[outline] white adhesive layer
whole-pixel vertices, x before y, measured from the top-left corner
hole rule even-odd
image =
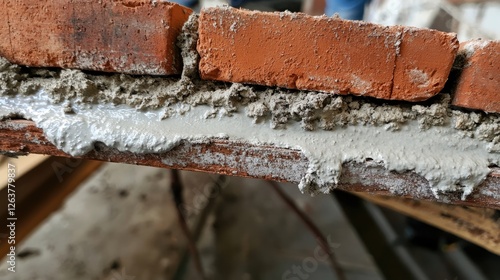
[[[73,114],[64,113],[67,104],[53,104],[43,90],[33,95],[20,95],[13,97],[3,97],[0,101],[0,116],[7,116],[16,113],[33,120],[45,133],[48,140],[64,151],[72,155],[82,155],[92,150],[96,141],[119,150],[140,153],[165,152],[178,145],[181,140],[203,142],[213,138],[225,138],[257,144],[271,144],[275,146],[300,149],[307,157],[310,163],[307,173],[300,182],[300,189],[307,192],[328,192],[337,182],[343,162],[351,161],[364,162],[367,157],[384,164],[390,170],[403,171],[412,170],[426,178],[430,183],[436,195],[441,191],[462,191],[464,197],[472,192],[474,186],[478,185],[487,175],[489,171],[488,164],[500,164],[500,153],[489,153],[491,143],[466,136],[451,125],[435,126],[422,130],[418,121],[410,121],[395,131],[386,130],[379,126],[367,125],[352,125],[328,131],[323,130],[305,131],[298,122],[292,122],[283,129],[272,129],[269,118],[257,123],[242,112],[244,106],[230,116],[219,113],[215,118],[213,109],[209,106],[194,107],[181,103],[172,106],[178,112],[172,112],[169,118],[163,120],[164,110],[139,111],[125,105],[97,104],[72,104]]]

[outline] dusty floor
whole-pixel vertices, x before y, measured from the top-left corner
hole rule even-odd
[[[175,216],[166,186],[168,181],[166,170],[109,164],[102,168],[72,195],[61,210],[55,213],[26,240],[18,252],[27,255],[19,261],[18,271],[13,274],[6,271],[4,265],[0,270],[0,279],[128,279],[113,277],[118,273],[128,273],[139,276],[134,279],[164,279],[160,276],[169,269],[170,257],[180,250],[179,245]]]
[[[0,279],[104,279],[108,280],[145,279],[199,279],[190,265],[183,277],[173,278],[174,271],[179,265],[181,256],[185,253],[184,239],[178,228],[168,185],[170,175],[167,170],[129,165],[105,164],[97,173],[86,181],[67,201],[63,209],[55,213],[26,240],[18,252],[25,256],[18,262],[18,272],[7,272],[3,261],[0,270]],[[305,260],[310,279],[331,279],[332,272],[327,263],[319,261],[317,268],[305,259],[313,257],[316,241],[264,181],[230,178],[226,187],[217,195],[218,201],[205,229],[199,245],[206,271],[215,279],[279,279],[294,266],[302,266]],[[381,279],[376,268],[354,232],[330,196],[313,197],[301,195],[295,186],[283,185],[284,188],[315,221],[330,240],[340,245],[335,251],[343,268],[350,279]],[[213,183],[213,175],[185,172],[183,176],[187,190],[186,209],[190,214],[192,225],[196,225],[196,217],[200,214],[209,192],[203,190]]]
[[[64,206],[50,217],[23,242],[18,250],[17,273],[8,272],[4,258],[0,265],[0,279],[109,280],[145,280],[152,279],[195,280],[199,278],[187,251],[185,237],[179,228],[169,187],[170,171],[151,167],[106,163],[75,191],[67,200]],[[203,173],[183,172],[182,176],[185,187],[184,204],[190,227],[202,229],[198,244],[205,272],[212,279],[335,279],[327,262],[317,254],[318,245],[311,234],[265,181],[230,177],[219,183],[214,192],[210,192],[218,176]],[[302,195],[293,184],[281,184],[282,188],[290,195],[301,209],[316,223],[332,245],[347,279],[384,279],[358,234],[354,230],[339,202],[326,195],[314,197]],[[421,277],[415,279],[470,279],[462,275],[470,275],[470,269],[466,267],[465,274],[460,274],[460,268],[472,263],[475,270],[488,276],[473,279],[498,279],[498,257],[480,252],[467,260],[455,260],[462,255],[448,251],[443,253],[409,245],[404,232],[408,230],[406,220],[402,215],[386,214],[386,222],[395,225],[391,231],[386,225],[384,234],[392,250],[405,254]],[[373,206],[371,211],[376,214],[379,210]],[[384,258],[383,262],[394,265]],[[206,220],[201,218],[208,213]]]

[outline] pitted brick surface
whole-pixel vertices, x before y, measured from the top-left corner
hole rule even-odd
[[[421,29],[410,27],[401,27],[403,30],[399,52],[396,62],[396,66],[394,74],[394,87],[392,92],[391,99],[396,99],[412,101],[418,101],[425,100],[439,93],[446,83],[458,49],[458,42],[455,34],[444,33],[439,31],[427,29]]]
[[[477,40],[465,42],[460,45],[459,58],[463,64],[463,69],[457,84],[452,104],[458,106],[473,109],[477,109],[489,112],[500,113],[500,41],[490,41]]]
[[[135,74],[165,75],[178,74],[183,70],[179,51],[175,44],[177,35],[192,11],[187,8],[172,3],[142,0],[105,0],[101,1],[43,0],[39,1],[23,0],[14,1],[4,0],[1,3],[0,19],[1,23],[0,34],[4,39],[0,41],[0,55],[15,63],[31,66],[46,67],[62,67]]]
[[[200,37],[198,49],[201,56],[200,67],[201,77],[205,79],[257,84],[344,94],[350,93],[380,98],[413,101],[425,100],[439,92],[446,81],[458,47],[458,43],[455,35],[437,31],[402,27],[388,27],[357,21],[348,21],[337,18],[313,17],[303,14],[258,12],[228,8],[211,8],[202,11],[200,17]],[[428,55],[427,51],[435,51],[435,55]],[[413,46],[423,42],[424,46]]]

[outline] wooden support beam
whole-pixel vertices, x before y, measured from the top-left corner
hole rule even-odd
[[[355,193],[357,196],[384,207],[391,209],[429,224],[460,237],[486,249],[500,256],[500,218],[496,216],[496,211],[492,209],[465,207],[456,206],[433,202],[383,196],[376,196],[363,193]]]
[[[0,229],[0,255],[5,256],[10,250],[10,246],[19,247],[19,243],[30,234],[30,232],[34,229],[52,213],[58,209],[63,203],[67,196],[71,193],[93,172],[102,164],[102,162],[86,160],[68,160],[67,158],[53,157],[49,157],[22,176],[16,176],[14,184],[15,198],[14,218],[18,218],[15,222],[15,244],[11,244],[6,241],[11,235],[9,228],[2,226]],[[8,193],[10,193],[7,187],[0,190],[0,220],[3,222],[11,222],[6,219],[10,217],[7,205]],[[0,177],[6,180],[7,172]]]
[[[33,154],[26,157],[20,157],[15,159],[16,167],[17,167],[16,176],[19,178],[40,164],[44,161],[51,156],[43,155]],[[0,178],[6,177],[8,173],[8,164],[11,160],[7,157],[3,156],[0,156]],[[0,190],[6,187],[8,182],[5,180],[0,182]]]
[[[209,143],[199,144],[183,143],[169,152],[158,154],[136,154],[114,150],[107,147],[96,144],[95,149],[81,158],[178,169],[208,172],[229,175],[298,183],[308,169],[308,160],[299,150],[275,147],[267,145],[256,145],[228,140],[218,139]],[[439,201],[448,203],[500,209],[500,169],[494,169],[482,184],[477,187],[465,200],[461,200],[461,193],[448,193],[436,198],[432,192],[426,179],[413,172],[400,173],[389,171],[379,164],[374,162],[363,163],[345,163],[338,187],[343,190],[410,198],[422,200]],[[23,120],[8,120],[0,122],[0,151],[6,154],[21,155],[31,153],[47,154],[67,157],[71,157],[57,148],[46,139],[41,129],[35,126],[34,122]]]

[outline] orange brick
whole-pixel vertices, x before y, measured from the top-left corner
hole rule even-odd
[[[394,74],[394,85],[392,93],[393,99],[399,99],[411,101],[418,101],[425,100],[437,94],[444,86],[447,80],[457,52],[459,44],[455,34],[445,33],[439,31],[427,29],[420,29],[409,27],[401,27],[403,30],[399,53]]]
[[[450,70],[457,48],[456,36],[436,31],[409,29],[402,27],[388,27],[357,21],[348,21],[337,18],[313,17],[302,14],[257,12],[230,8],[212,8],[201,11],[200,20],[198,50],[201,56],[200,73],[202,78],[225,81],[257,84],[344,94],[350,93],[386,99],[422,100],[434,95],[443,87]],[[414,48],[410,47],[414,31],[421,34],[432,42],[429,47],[438,48],[438,52],[447,54],[430,63],[421,55],[417,55]],[[412,87],[407,85],[408,73],[395,74],[396,69],[409,69],[409,65],[430,76],[432,80],[427,87],[423,87],[424,82]],[[415,70],[409,74],[415,75]]]
[[[0,49],[3,49],[6,56],[11,56],[12,53],[11,48],[11,42],[9,36],[9,17],[6,0],[0,0],[0,38],[2,38],[0,41]]]
[[[459,53],[459,58],[464,60],[464,67],[458,80],[452,103],[453,105],[472,109],[477,109],[489,112],[500,113],[500,41],[490,41],[477,40],[461,43]]]
[[[9,37],[11,42],[12,50],[12,58],[6,57],[13,62],[34,66],[68,66],[72,59],[72,55],[68,52],[68,48],[64,42],[65,42],[72,26],[68,23],[65,24],[62,19],[65,15],[62,11],[68,11],[70,7],[66,2],[61,0],[49,1],[13,1],[7,0],[10,25]],[[60,15],[58,18],[58,11]]]
[[[183,69],[179,50],[175,45],[177,36],[192,10],[169,2],[138,0],[104,0],[100,1],[86,0],[76,1],[70,0],[40,1],[20,0],[16,1],[4,0],[8,4],[7,11],[11,17],[9,37],[12,45],[12,51],[9,55],[7,45],[0,42],[0,55],[5,56],[13,62],[30,66],[79,68],[100,71],[121,72],[133,74],[167,75],[180,73]]]

